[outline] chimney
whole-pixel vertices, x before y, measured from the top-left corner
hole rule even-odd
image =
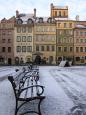
[[[76,21],[79,21],[79,15],[76,16]]]
[[[34,8],[34,18],[36,18],[36,8]]]
[[[50,7],[51,5],[51,10],[53,7],[53,3],[51,3]]]
[[[16,17],[20,16],[19,15],[19,11],[17,9],[16,11]]]

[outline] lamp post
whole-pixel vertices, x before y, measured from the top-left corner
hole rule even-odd
[[[58,33],[58,29],[56,29],[56,66],[57,64],[57,43]]]
[[[73,31],[73,64],[75,64],[74,52],[75,47],[74,46],[74,28]]]

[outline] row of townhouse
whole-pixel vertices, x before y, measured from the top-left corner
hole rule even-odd
[[[73,20],[69,19],[68,14],[68,7],[66,6],[62,7],[58,6],[53,6],[55,5],[51,4],[51,12],[50,17],[37,17],[36,14],[36,9],[34,9],[34,13],[32,14],[22,14],[18,12],[20,11],[16,11],[16,16],[9,19],[2,19],[0,23],[0,63],[11,64],[27,63],[35,61],[37,57],[38,56],[47,63],[52,64],[57,64],[62,60],[69,60],[74,61],[75,64],[84,63],[86,63],[86,21],[79,21],[79,16],[76,16],[76,20]]]

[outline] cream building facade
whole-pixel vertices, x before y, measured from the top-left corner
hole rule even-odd
[[[33,33],[34,21],[34,17],[33,19],[34,14],[18,14],[17,19],[16,17],[15,30],[14,45],[14,51],[15,59],[15,63],[27,63],[32,61],[33,44]]]

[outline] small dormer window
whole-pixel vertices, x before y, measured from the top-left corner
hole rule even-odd
[[[33,23],[33,20],[32,19],[28,19],[28,22],[26,23],[31,24]]]
[[[24,22],[20,19],[17,19],[17,24],[22,24]]]
[[[43,18],[39,18],[39,23],[43,23]]]
[[[52,23],[52,18],[48,18],[48,23]]]

